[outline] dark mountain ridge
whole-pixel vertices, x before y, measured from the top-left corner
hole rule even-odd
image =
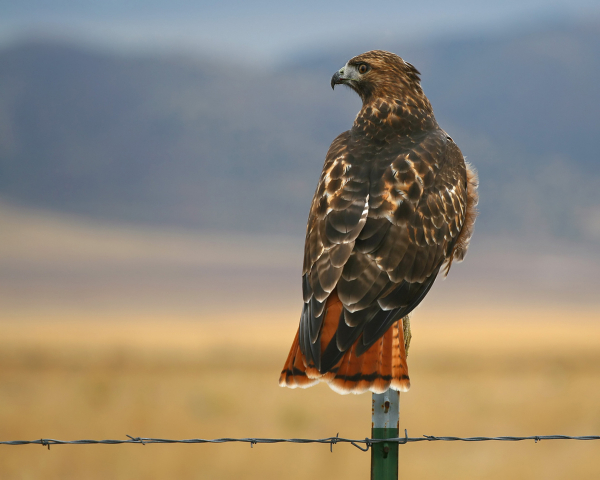
[[[0,52],[0,200],[79,214],[111,221],[172,225],[207,230],[303,234],[309,204],[328,146],[336,135],[349,128],[361,102],[351,91],[331,92],[329,78],[349,57],[342,51],[308,52],[299,59],[272,70],[251,64],[238,65],[201,58],[114,55],[63,44],[34,42],[15,45]],[[600,109],[600,27],[593,23],[561,25],[489,38],[440,39],[425,44],[380,46],[401,54],[422,72],[423,85],[442,127],[452,135],[468,158],[479,169],[481,185],[479,232],[557,237],[593,242],[600,238],[600,168],[595,147],[600,130],[597,113]]]

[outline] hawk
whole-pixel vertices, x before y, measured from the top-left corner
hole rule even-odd
[[[431,105],[420,86],[420,72],[412,65],[393,53],[377,50],[353,57],[331,79],[332,89],[338,84],[347,85],[361,97],[362,106],[351,129],[338,136],[330,146],[310,210],[306,234],[302,275],[303,307],[298,330],[279,380],[281,386],[305,388],[324,380],[338,393],[385,392],[388,388],[406,392],[410,387],[406,355],[410,335],[407,315],[423,300],[440,272],[446,276],[454,259],[460,262],[465,256],[473,230],[478,199],[476,171],[466,162],[454,140],[437,124]]]

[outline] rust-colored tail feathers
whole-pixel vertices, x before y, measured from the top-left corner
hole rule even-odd
[[[361,338],[347,350],[342,358],[330,371],[321,373],[312,365],[308,365],[299,345],[299,331],[296,335],[279,380],[280,386],[307,388],[321,381],[327,382],[333,390],[342,394],[353,393],[358,394],[369,390],[375,393],[382,393],[390,388],[400,391],[408,391],[410,387],[407,364],[402,319],[393,324],[381,338],[360,356],[356,356],[356,347]],[[327,303],[327,311],[323,324],[321,336],[321,346],[322,352],[335,334],[340,316],[342,306],[334,290]]]

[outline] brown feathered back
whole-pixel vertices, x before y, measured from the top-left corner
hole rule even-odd
[[[371,51],[353,58],[333,78],[331,83],[346,83],[362,97],[363,105],[351,129],[335,139],[329,149],[310,211],[307,229],[302,282],[304,303],[297,337],[279,382],[286,386],[307,386],[320,378],[340,392],[379,391],[387,385],[397,389],[409,389],[405,357],[397,361],[404,366],[394,371],[404,379],[393,377],[390,363],[399,344],[389,340],[402,331],[401,319],[416,307],[428,292],[443,265],[464,258],[476,217],[477,189],[476,176],[467,166],[457,145],[437,124],[430,104],[420,86],[419,71],[396,55],[382,51]],[[342,366],[349,373],[341,375]]]

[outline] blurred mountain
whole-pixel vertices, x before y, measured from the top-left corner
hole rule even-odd
[[[555,24],[533,30],[478,38],[446,39],[408,45],[393,44],[334,48],[292,55],[289,62],[272,70],[249,59],[241,65],[228,59],[117,55],[56,43],[33,42],[17,44],[0,52],[0,201],[79,214],[101,220],[165,225],[204,230],[279,233],[302,237],[310,202],[327,148],[336,135],[349,128],[361,102],[350,90],[331,92],[328,79],[351,56],[373,47],[395,51],[422,71],[423,86],[434,107],[438,120],[480,172],[481,204],[477,232],[527,238],[560,238],[589,242],[600,240],[600,163],[595,149],[600,130],[597,114],[600,109],[600,23]]]

